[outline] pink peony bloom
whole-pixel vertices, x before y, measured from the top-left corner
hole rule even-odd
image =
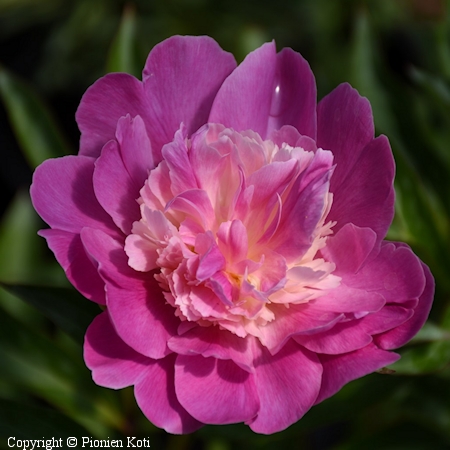
[[[400,356],[390,351],[407,343],[427,320],[435,285],[429,270],[405,244],[383,241],[394,213],[394,160],[386,136],[375,138],[370,103],[347,84],[341,85],[316,105],[315,79],[305,59],[288,48],[277,54],[274,43],[263,44],[237,67],[233,58],[208,37],[173,37],[154,47],[147,60],[142,82],[127,74],[109,74],[87,89],[76,115],[82,135],[79,155],[45,161],[36,171],[31,191],[35,209],[52,228],[41,231],[73,285],[86,297],[106,307],[86,332],[84,356],[97,384],[115,389],[134,385],[137,403],[150,421],[172,433],[190,433],[204,424],[245,423],[257,433],[275,433],[297,421],[315,404],[333,395],[346,383],[395,362]]]

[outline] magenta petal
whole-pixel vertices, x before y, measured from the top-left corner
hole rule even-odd
[[[351,312],[355,313],[362,312],[375,312],[380,310],[385,305],[386,301],[382,294],[377,292],[369,292],[362,288],[356,289],[341,284],[341,286],[329,291],[324,295],[310,302],[311,307],[318,314],[321,312],[325,313],[330,311],[337,312],[343,312],[347,313]]]
[[[171,350],[179,354],[190,356],[197,355],[201,355],[206,358],[209,357],[226,360],[232,360],[241,368],[249,372],[253,372],[253,350],[252,343],[254,338],[247,337],[246,339],[241,338],[225,330],[221,330],[217,327],[206,327],[196,326],[196,327],[179,336],[174,336],[169,340],[168,345]]]
[[[241,369],[233,361],[217,359],[211,357],[178,355],[175,366],[175,387],[178,399],[188,412],[194,416],[199,421],[210,424],[227,424],[252,420],[256,415],[259,408],[259,403],[253,375]]]
[[[153,47],[147,60],[143,74],[145,92],[148,100],[147,105],[149,109],[149,120],[145,122],[151,138],[153,150],[159,153],[163,145],[173,140],[174,134],[182,122],[186,127],[189,136],[207,122],[210,109],[217,92],[227,76],[236,68],[235,58],[229,53],[223,51],[213,39],[205,36],[198,37],[188,36],[174,36]]]
[[[139,406],[148,419],[155,425],[165,430],[170,433],[178,434],[191,433],[204,425],[195,419],[183,408],[179,402],[175,392],[174,379],[174,367],[176,355],[171,354],[160,360],[154,362],[148,366],[135,387],[135,394],[136,400]]]
[[[409,320],[414,314],[414,310],[399,306],[395,306],[387,305],[377,312],[372,314],[368,314],[360,320],[361,327],[368,333],[373,336],[394,329]],[[378,341],[376,337],[374,341]]]
[[[340,275],[348,273],[356,273],[364,263],[374,247],[377,236],[375,232],[369,228],[360,228],[350,223],[343,226],[335,235],[328,238],[326,247],[320,250],[324,258],[336,264],[336,268],[335,275]]]
[[[418,305],[414,310],[414,314],[410,319],[399,326],[381,335],[377,336],[376,341],[377,345],[384,349],[388,350],[397,348],[403,345],[416,335],[427,319],[431,308],[434,295],[434,279],[428,267],[422,263],[422,266],[426,281],[425,288],[420,296]]]
[[[87,366],[92,372],[94,381],[99,385],[115,389],[123,388],[136,383],[142,376],[151,360],[138,353],[123,342],[117,334],[109,318],[107,310],[96,317],[89,327],[86,333],[84,347],[84,358]]]
[[[124,166],[120,153],[117,142],[113,141],[109,141],[102,150],[101,156],[96,160],[93,180],[94,188],[97,198],[101,205],[105,210],[110,215],[114,222],[124,233],[130,234],[133,222],[139,220],[141,216],[139,206],[136,200],[139,196],[139,187],[136,187],[128,172]]]
[[[257,362],[255,377],[260,403],[260,408],[256,419],[249,424],[251,429],[256,432],[267,434],[278,432],[283,430],[298,420],[309,410],[316,400],[321,385],[322,367],[316,355],[301,347],[290,340],[276,356],[271,356],[267,350],[262,349],[262,353]]]
[[[404,245],[398,245],[394,243],[385,241],[382,244],[380,252],[377,256],[361,268],[357,274],[347,274],[344,279],[346,285],[352,288],[368,291],[376,291],[383,295],[387,303],[402,303],[419,297],[424,290],[426,280],[420,261],[410,248]]]
[[[385,236],[394,216],[394,205],[395,195],[393,185],[395,170],[394,161],[388,139],[384,135],[370,141],[362,150],[351,169],[343,175],[338,171],[340,162],[336,154],[337,167],[330,184],[330,191],[334,194],[332,207],[327,219],[336,221],[335,232],[348,223],[361,227],[368,227],[374,230],[378,237],[377,242],[381,241]],[[345,179],[340,179],[339,176],[345,176]]]
[[[272,306],[277,320],[270,322],[260,329],[261,336],[260,339],[263,345],[273,354],[277,353],[283,346],[289,338],[298,334],[315,334],[329,329],[344,318],[343,314],[330,311],[317,311],[313,305],[309,304],[302,304],[298,305],[290,305],[289,309],[282,305],[276,307]]]
[[[100,205],[95,197],[92,180],[95,159],[82,156],[65,156],[67,157],[46,160],[35,171],[30,192],[34,207],[41,217],[53,228],[78,234],[83,227],[91,227],[101,229],[110,233],[116,233],[112,220]]]
[[[317,108],[317,147],[332,151],[337,166],[333,176],[332,193],[341,183],[345,183],[348,176],[354,169],[355,164],[364,148],[374,138],[374,127],[370,103],[348,84],[344,83],[340,85],[320,101]]]
[[[277,64],[277,59],[275,43],[267,43],[248,55],[245,59],[224,82],[217,95],[212,106],[208,121],[210,123],[219,123],[238,131],[252,130],[256,132],[263,138],[267,136],[268,124],[273,94],[275,90],[274,80]]]
[[[40,231],[38,234],[46,239],[49,247],[53,252],[57,260],[64,270],[68,279],[81,294],[87,298],[99,304],[105,304],[105,285],[92,261],[86,253],[79,234],[75,234],[59,230],[46,229]]]
[[[319,355],[323,368],[322,384],[319,395],[316,401],[316,404],[333,395],[341,389],[346,384],[351,381],[373,372],[383,367],[391,364],[397,361],[401,357],[398,354],[379,349],[374,344],[371,344],[361,349],[352,352],[339,355]]]
[[[316,139],[316,98],[317,94],[316,89],[315,78],[307,61],[298,53],[288,48],[284,48],[277,56],[277,68],[274,81],[274,91],[272,95],[272,101],[267,133],[269,134],[272,130],[278,130],[284,125],[292,125],[303,135]]]
[[[119,143],[124,166],[126,169],[137,190],[140,190],[149,175],[149,171],[155,167],[150,140],[147,133],[143,119],[139,116],[132,118],[128,115],[119,119],[117,126],[116,137]]]
[[[140,115],[147,119],[145,97],[142,83],[131,75],[120,73],[109,74],[95,82],[85,93],[76,112],[76,119],[81,132],[80,149],[80,155],[85,155],[98,157],[104,144],[115,137],[117,123],[120,118],[129,114],[133,117]]]
[[[294,340],[309,350],[316,353],[335,354],[347,353],[364,347],[372,342],[372,336],[367,333],[359,323],[353,321],[351,322],[337,323],[333,328],[323,333],[311,335],[298,335],[293,337]]]
[[[132,348],[143,355],[156,359],[162,358],[170,352],[167,346],[167,342],[170,337],[176,334],[179,321],[174,315],[174,309],[166,303],[162,292],[155,279],[148,273],[142,274],[131,269],[127,263],[127,257],[123,249],[123,245],[101,231],[89,229],[83,229],[81,237],[87,252],[99,263],[99,273],[106,282],[108,311],[115,328],[120,337]]]

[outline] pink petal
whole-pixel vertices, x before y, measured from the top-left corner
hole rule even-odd
[[[164,146],[162,153],[164,160],[168,167],[171,183],[170,189],[173,195],[177,195],[187,190],[197,189],[198,185],[188,156],[188,151],[186,143],[186,131],[184,126],[175,133],[175,138],[168,144]]]
[[[178,399],[188,412],[194,416],[199,421],[210,424],[227,424],[248,421],[255,417],[259,408],[259,403],[253,375],[241,369],[233,361],[217,359],[211,357],[178,355],[175,366],[175,387]]]
[[[231,360],[244,370],[249,372],[253,371],[253,338],[248,337],[245,339],[239,337],[225,330],[221,330],[214,326],[208,327],[197,326],[181,335],[172,337],[168,343],[169,348],[176,353],[188,356],[201,355],[206,358],[209,357],[226,360]]]
[[[217,234],[219,248],[227,261],[239,262],[243,260],[247,257],[248,247],[247,229],[240,220],[232,220],[234,221],[222,222],[220,225]]]
[[[277,145],[281,148],[283,144],[287,144],[292,147],[296,147],[297,142],[301,137],[301,135],[296,128],[289,125],[285,125],[276,130],[272,131],[269,135],[268,138]]]
[[[120,118],[129,114],[133,117],[141,115],[147,123],[148,117],[145,95],[142,83],[131,75],[120,73],[109,74],[95,82],[85,93],[76,112],[76,120],[81,131],[80,150],[79,154],[98,157],[104,144],[115,137],[117,123]]]
[[[278,130],[284,125],[293,125],[301,134],[316,139],[316,89],[315,78],[307,61],[298,53],[289,48],[284,48],[277,56],[277,68],[274,79],[274,91],[272,94],[272,101],[268,125],[267,134],[272,130]]]
[[[268,209],[272,209],[274,204],[276,203],[277,195],[281,195],[293,178],[297,170],[297,161],[294,159],[290,159],[289,161],[277,162],[262,167],[247,178],[247,185],[253,185],[255,190],[253,195],[252,204],[254,208],[264,210],[264,208],[260,205],[264,205],[268,202]]]
[[[38,234],[46,239],[49,247],[53,252],[57,260],[64,270],[68,279],[81,294],[87,298],[95,302],[103,305],[106,303],[105,294],[105,284],[99,275],[96,267],[93,262],[86,253],[79,234],[75,234],[59,230],[46,229],[40,231]]]
[[[292,147],[298,147],[302,148],[306,151],[316,152],[317,148],[316,141],[307,136],[303,135],[299,133],[297,129],[289,125],[285,125],[278,130],[274,130],[269,136],[269,139],[281,148],[283,144],[287,144]],[[275,156],[275,160],[277,160],[277,156],[281,153],[280,152]]]
[[[205,231],[211,229],[215,216],[210,200],[205,191],[198,189],[194,189],[190,190],[187,190],[175,197],[167,204],[166,209],[169,213],[175,213],[180,222],[185,219],[186,216],[190,217],[203,227]]]
[[[169,433],[180,434],[190,433],[200,428],[203,424],[195,419],[183,408],[179,402],[175,392],[174,379],[174,373],[175,355],[172,354],[149,365],[135,386],[135,394],[136,400],[139,406],[148,419],[156,426],[163,429]]]
[[[137,190],[141,189],[149,175],[149,171],[155,167],[150,140],[149,140],[143,119],[139,115],[133,118],[128,115],[118,120],[116,134],[116,138],[119,143],[124,166],[126,169]]]
[[[355,224],[348,223],[341,228],[335,235],[331,236],[327,239],[326,247],[321,250],[323,257],[329,261],[334,262],[336,266],[334,274],[340,276],[347,273],[356,273],[364,263],[374,247],[377,236],[375,232],[369,228],[361,228],[354,225]]]
[[[263,138],[267,136],[268,123],[272,100],[275,90],[274,81],[277,65],[275,43],[267,43],[248,55],[235,71],[227,78],[218,92],[211,109],[208,122],[222,124],[237,131],[253,130]]]
[[[347,178],[355,169],[355,165],[363,149],[374,138],[374,128],[371,107],[369,101],[365,98],[360,96],[349,84],[345,83],[340,85],[320,101],[317,108],[317,147],[332,151],[337,165],[333,178],[331,191],[334,192],[342,183],[347,184]]]
[[[322,371],[321,365],[316,355],[290,341],[274,357],[263,347],[261,355],[257,360],[255,379],[260,401],[260,408],[257,416],[249,425],[252,430],[259,433],[269,434],[281,431],[300,419],[311,407],[314,403],[320,390]]]
[[[334,194],[332,207],[327,219],[336,221],[335,232],[348,222],[360,227],[368,227],[374,230],[378,237],[377,242],[381,241],[385,236],[394,216],[394,192],[393,183],[395,171],[394,161],[388,139],[383,135],[371,141],[362,149],[351,170],[346,172],[344,181],[339,179],[339,159],[336,155],[337,168],[331,180],[330,191]]]
[[[400,358],[399,354],[378,349],[374,344],[371,344],[361,349],[352,352],[339,355],[319,355],[320,362],[322,363],[323,369],[322,384],[319,395],[316,400],[316,404],[333,395],[341,389],[346,384],[351,381],[373,372],[385,366],[392,364]]]
[[[135,384],[145,373],[146,367],[153,361],[135,351],[123,342],[116,332],[111,322],[107,310],[96,317],[89,327],[85,335],[84,352],[84,358],[87,366],[92,372],[93,378],[96,384],[115,389],[123,388]]]
[[[104,230],[109,233],[117,234],[116,228],[111,219],[100,205],[95,197],[92,180],[95,159],[83,156],[65,156],[67,157],[46,160],[35,171],[30,192],[34,207],[41,217],[53,228],[78,234],[83,227],[91,227]]]
[[[331,170],[332,156],[330,152],[318,150],[311,164],[305,172],[298,177],[287,199],[284,203],[280,223],[276,233],[269,244],[271,248],[285,257],[287,262],[297,259],[309,249],[312,239],[312,234],[322,216],[329,185],[332,169]]]
[[[86,249],[92,258],[98,262],[100,274],[106,283],[108,309],[111,319],[118,334],[128,345],[141,354],[156,359],[162,358],[170,352],[167,346],[168,339],[175,334],[180,320],[175,317],[173,308],[166,303],[162,292],[156,281],[150,274],[137,272],[130,268],[127,263],[127,257],[123,249],[123,245],[101,231],[86,228],[82,230],[81,238]]]
[[[319,312],[341,312],[345,313],[370,312],[375,312],[380,310],[385,305],[386,301],[382,294],[378,292],[373,292],[367,291],[363,288],[353,288],[349,287],[342,283],[340,286],[327,292],[322,296],[310,302],[310,306],[319,314]]]
[[[125,234],[130,234],[133,222],[139,220],[141,216],[139,206],[136,200],[139,196],[139,189],[141,188],[136,186],[125,167],[122,160],[117,142],[113,141],[109,141],[103,148],[100,157],[96,160],[93,179],[94,189],[99,202],[106,212],[110,215],[114,222]]]
[[[347,274],[344,279],[345,284],[351,288],[364,290],[369,292],[376,291],[383,295],[387,303],[402,303],[419,297],[424,290],[426,280],[420,261],[408,247],[404,245],[399,246],[393,243],[384,241],[382,244],[381,250],[377,257],[364,265],[357,274]]]
[[[326,332],[312,335],[298,335],[293,337],[294,340],[309,350],[316,353],[335,354],[341,354],[356,350],[364,347],[372,342],[372,336],[367,333],[355,320],[350,322],[338,323]]]
[[[414,310],[399,306],[394,306],[388,305],[375,313],[369,314],[362,318],[359,322],[364,330],[372,336],[391,330],[398,327],[410,319],[414,314]],[[374,340],[378,341],[378,337]]]
[[[183,121],[189,135],[196,131],[199,127],[208,122],[208,117],[212,104],[217,92],[227,76],[237,67],[234,58],[231,54],[222,50],[214,40],[206,36],[197,37],[189,36],[174,36],[153,47],[147,60],[143,74],[149,119],[145,121],[152,143],[153,150],[158,153],[164,144],[172,141],[175,132]]]
[[[377,337],[376,340],[377,345],[384,349],[388,350],[397,348],[402,346],[415,336],[427,319],[431,309],[435,286],[434,279],[429,269],[425,264],[421,263],[426,281],[425,287],[422,293],[420,294],[418,306],[414,310],[414,315],[407,321],[398,327],[384,333]]]
[[[291,304],[288,309],[283,305],[271,305],[271,309],[275,315],[275,320],[260,328],[261,335],[260,339],[263,345],[268,348],[272,354],[276,354],[285,344],[289,338],[298,334],[313,334],[327,330],[343,319],[343,314],[329,311],[316,311],[313,304],[303,304],[297,305]]]
[[[217,272],[225,268],[225,264],[226,262],[218,246],[212,233],[208,232],[209,233],[198,234],[196,238],[195,251],[200,257],[200,261],[196,273],[196,278],[200,281],[204,281],[213,276]]]

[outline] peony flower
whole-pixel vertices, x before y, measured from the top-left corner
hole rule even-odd
[[[172,433],[189,433],[205,424],[247,423],[257,433],[276,433],[300,419],[311,407],[336,393],[346,383],[395,362],[400,356],[391,351],[403,345],[416,334],[428,316],[435,286],[429,270],[405,244],[383,241],[394,213],[394,160],[386,136],[375,137],[370,103],[347,84],[340,85],[317,105],[315,80],[307,62],[297,53],[287,48],[277,54],[274,43],[263,44],[237,67],[233,58],[208,37],[172,37],[153,48],[145,65],[142,82],[127,74],[109,74],[95,83],[84,95],[76,115],[81,132],[80,154],[46,161],[35,172],[31,193],[36,210],[51,228],[41,231],[72,284],[87,298],[106,307],[87,329],[83,355],[97,385],[118,389],[134,384],[136,401],[150,421]]]

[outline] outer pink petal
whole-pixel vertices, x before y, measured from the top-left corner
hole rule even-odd
[[[300,334],[313,334],[321,332],[331,328],[337,323],[343,319],[344,315],[336,312],[316,310],[313,304],[302,304],[298,305],[290,305],[289,309],[283,305],[270,308],[274,311],[276,319],[260,329],[261,334],[260,339],[264,346],[267,347],[272,354],[276,354],[280,350],[290,337]]]
[[[345,82],[339,86],[319,102],[317,109],[317,146],[332,151],[337,165],[332,182],[332,192],[343,183],[347,183],[347,177],[356,169],[355,164],[364,148],[374,138],[374,127],[370,102],[365,98],[360,96],[357,91]]]
[[[82,232],[81,237],[88,254],[99,263],[99,273],[106,282],[108,311],[115,328],[120,337],[132,348],[143,355],[156,359],[162,358],[170,352],[167,346],[167,342],[170,337],[176,334],[179,321],[174,315],[174,309],[166,303],[162,292],[154,278],[148,273],[139,273],[130,268],[127,263],[127,257],[123,249],[123,245],[101,231],[85,228]]]
[[[188,356],[201,355],[206,358],[209,357],[226,360],[232,360],[241,368],[249,372],[253,372],[253,349],[252,338],[243,339],[227,331],[221,330],[217,327],[208,327],[196,326],[196,327],[179,336],[175,336],[170,339],[168,343],[169,348],[176,353]]]
[[[141,216],[139,206],[136,200],[139,196],[139,186],[137,189],[123,163],[117,142],[110,141],[103,147],[101,155],[96,161],[93,179],[94,188],[97,198],[101,205],[111,217],[116,225],[126,234],[130,234],[133,222],[139,220]]]
[[[135,387],[135,394],[136,400],[139,406],[148,419],[154,424],[170,433],[179,434],[190,433],[200,428],[203,424],[195,419],[183,408],[179,402],[175,392],[174,379],[174,367],[176,355],[172,354],[148,366]]]
[[[258,396],[253,375],[241,369],[233,361],[217,359],[211,357],[178,355],[175,367],[175,387],[178,399],[188,412],[201,422],[212,424],[228,424],[251,420],[257,414],[259,407]]]
[[[91,227],[104,230],[109,233],[117,233],[111,219],[100,205],[95,197],[92,180],[95,159],[83,156],[67,156],[62,158],[50,159],[41,164],[35,171],[30,192],[34,207],[41,217],[53,228],[78,234],[83,227]]]
[[[276,45],[272,42],[264,45],[248,55],[239,66],[225,81],[217,94],[212,107],[208,122],[213,123],[220,123],[237,131],[254,130],[264,139],[267,134],[269,117],[273,96],[275,91],[274,80],[277,66]]]
[[[115,137],[117,123],[120,118],[129,114],[133,117],[140,114],[147,123],[148,115],[144,91],[142,83],[131,75],[120,73],[109,74],[95,82],[85,93],[76,112],[76,119],[81,132],[80,149],[80,155],[86,155],[98,157],[104,144]]]
[[[395,303],[400,304],[418,298],[424,290],[426,281],[424,272],[421,266],[421,262],[409,247],[385,241],[382,245],[380,252],[377,256],[361,268],[357,274],[347,274],[343,279],[344,285],[357,289],[365,290],[369,292],[376,291],[380,293],[386,299],[386,303]]]
[[[139,115],[133,118],[128,115],[118,120],[116,134],[116,138],[119,143],[124,166],[137,189],[141,189],[149,175],[149,171],[155,167],[150,140],[148,136],[143,119]]]
[[[301,336],[294,336],[294,340],[309,350],[316,353],[337,354],[345,353],[365,347],[372,342],[372,337],[358,324],[353,321],[351,322],[339,323],[329,330],[320,334]]]
[[[107,312],[107,310],[96,317],[89,327],[86,333],[84,347],[84,358],[87,366],[93,373],[93,378],[96,384],[115,389],[120,389],[135,384],[142,376],[151,360],[138,353],[123,342],[114,329]]]
[[[316,400],[321,385],[322,367],[316,355],[301,347],[290,340],[277,355],[272,356],[266,349],[262,349],[261,356],[254,362],[257,364],[255,376],[256,384],[260,401],[260,408],[256,419],[250,423],[250,428],[255,432],[267,434],[278,432],[283,430],[298,420],[309,410]]]
[[[326,247],[321,250],[323,257],[329,261],[334,262],[336,266],[335,275],[342,276],[347,273],[356,273],[364,263],[374,247],[377,237],[375,232],[369,228],[361,228],[349,223],[343,226],[335,235],[328,237]]]
[[[323,368],[322,384],[319,395],[316,400],[316,404],[333,395],[341,389],[344,385],[353,380],[373,372],[396,361],[401,357],[398,354],[379,349],[374,344],[371,344],[361,349],[352,352],[339,355],[319,355]]]
[[[362,329],[363,329],[372,336],[388,331],[400,326],[411,318],[414,314],[414,310],[401,306],[395,306],[387,305],[378,312],[367,315],[358,321]]]
[[[352,223],[360,227],[369,227],[377,233],[379,243],[384,238],[393,219],[395,194],[393,184],[395,169],[392,153],[388,140],[385,136],[380,136],[368,143],[361,152],[350,171],[346,172],[344,182],[340,183],[339,165],[345,163],[336,158],[337,166],[330,183],[330,191],[334,194],[332,207],[327,219],[336,221],[335,232],[347,223]]]
[[[277,68],[274,80],[274,85],[267,134],[274,130],[278,130],[284,125],[292,125],[303,135],[316,139],[316,98],[317,94],[315,80],[314,76],[308,63],[300,54],[295,52],[291,49],[285,47],[277,56]]]
[[[86,253],[79,234],[75,234],[59,230],[46,229],[40,231],[38,234],[46,239],[49,247],[53,252],[57,260],[64,270],[68,279],[81,294],[87,298],[97,303],[102,304],[106,304],[105,293],[105,284],[99,275],[96,267],[93,262]]]
[[[311,306],[315,311],[316,313],[323,312],[343,312],[347,313],[351,312],[355,313],[362,312],[375,312],[380,310],[385,305],[386,301],[381,293],[367,291],[363,288],[355,289],[348,287],[344,284],[341,284],[341,286],[329,291],[324,295],[312,301]]]
[[[388,350],[397,348],[402,346],[409,341],[412,337],[416,335],[427,319],[431,309],[435,286],[434,279],[428,267],[422,263],[422,266],[426,281],[425,287],[419,298],[418,306],[414,310],[414,315],[406,322],[394,329],[380,335],[376,339],[377,345],[384,349]]]
[[[217,92],[225,79],[234,69],[236,65],[234,58],[230,53],[224,52],[214,40],[208,37],[174,36],[155,46],[148,57],[143,74],[149,119],[146,123],[147,129],[151,138],[153,150],[158,154],[163,145],[173,140],[174,133],[179,128],[181,121],[185,124],[189,135],[196,131],[199,127],[208,122],[209,113]]]

